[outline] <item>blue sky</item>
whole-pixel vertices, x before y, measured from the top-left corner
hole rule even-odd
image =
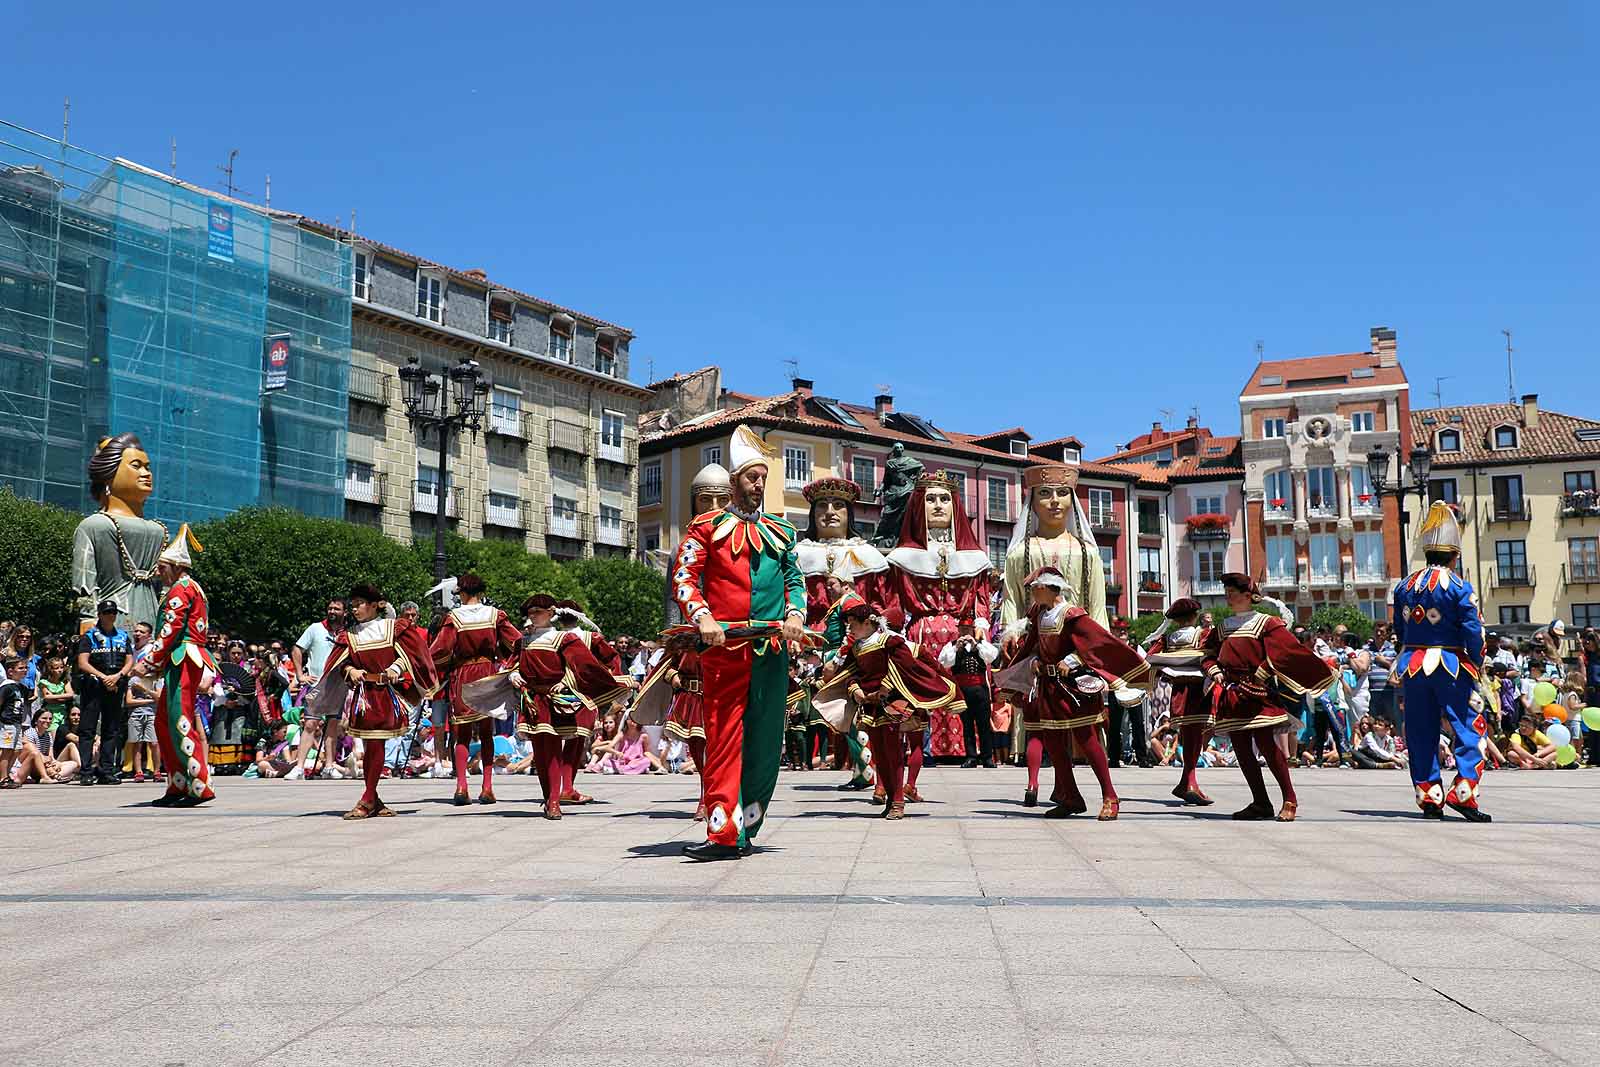
[[[1430,403],[1437,375],[1447,404],[1506,399],[1503,327],[1515,331],[1518,391],[1538,391],[1547,406],[1600,418],[1596,309],[1599,23],[1585,4],[1343,4],[1322,12],[1284,4],[429,5],[419,16],[373,18],[371,5],[277,3],[261,9],[150,4],[131,17],[125,5],[88,0],[67,7],[26,3],[10,22],[4,117],[39,130],[59,131],[62,96],[71,95],[73,142],[163,168],[176,135],[181,178],[212,184],[229,148],[239,148],[237,184],[258,195],[270,171],[275,206],[329,219],[358,210],[363,233],[632,327],[636,380],[718,361],[734,389],[779,391],[793,359],[821,392],[864,401],[887,383],[901,406],[961,431],[1024,425],[1039,438],[1076,432],[1094,453],[1193,407],[1219,432],[1237,432],[1237,395],[1261,344],[1268,359],[1363,349],[1372,325],[1393,325],[1416,405]]]

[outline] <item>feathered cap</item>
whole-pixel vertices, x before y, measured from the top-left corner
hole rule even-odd
[[[731,490],[731,480],[728,470],[718,463],[709,463],[702,467],[691,482],[691,493],[709,489]]]
[[[735,429],[730,442],[729,456],[731,465],[731,475],[736,476],[750,467],[759,465],[771,468],[779,459],[776,450],[746,425],[742,424]]]
[[[858,484],[848,479],[836,477],[825,477],[813,481],[802,489],[802,494],[809,503],[814,503],[820,500],[836,500],[846,503],[854,503],[860,500],[862,490]]]
[[[1056,589],[1061,592],[1065,592],[1067,588],[1067,583],[1061,571],[1054,566],[1046,565],[1038,568],[1028,575],[1024,583],[1026,587],[1044,586]]]
[[[960,496],[960,487],[954,475],[943,469],[925,473],[918,478],[915,483],[915,489],[920,490],[937,487],[946,489],[954,496]]]
[[[599,627],[583,611],[581,606],[576,601],[569,599],[563,599],[553,603],[554,613],[557,618],[564,618],[572,621],[587,629],[599,632]]]
[[[857,554],[854,549],[849,549],[838,561],[828,576],[839,580],[847,586],[853,586],[856,576],[864,569],[866,565]]]
[[[1419,531],[1419,546],[1424,551],[1446,551],[1459,552],[1461,548],[1461,529],[1459,520],[1453,506],[1443,501],[1433,501]]]
[[[1079,476],[1078,468],[1065,464],[1040,464],[1026,469],[1023,473],[1022,480],[1023,489],[1025,493],[1041,486],[1049,486],[1071,488],[1076,486]]]
[[[186,568],[192,567],[191,546],[194,552],[204,551],[202,546],[194,536],[188,524],[184,523],[180,528],[177,535],[158,557],[159,561]]]

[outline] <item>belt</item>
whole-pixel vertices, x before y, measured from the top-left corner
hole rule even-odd
[[[492,663],[493,661],[488,657],[479,656],[459,662],[456,666],[462,666],[480,663]]]
[[[1407,645],[1402,647],[1402,651],[1410,652],[1419,651],[1428,651],[1436,649],[1442,652],[1450,652],[1464,656],[1469,655],[1465,648],[1457,646],[1439,646]]]
[[[1058,664],[1052,663],[1040,665],[1040,673],[1047,677],[1057,677],[1061,672]]]
[[[702,692],[702,684],[700,680],[690,680],[682,685],[682,691],[698,694]]]

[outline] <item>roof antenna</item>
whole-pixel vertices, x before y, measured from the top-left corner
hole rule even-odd
[[[1442,407],[1442,382],[1454,376],[1440,376],[1435,378],[1435,386],[1433,393],[1436,407]]]
[[[1264,343],[1261,339],[1256,340],[1254,345],[1255,353],[1258,362],[1263,361],[1264,355]]]
[[[176,178],[177,162],[177,148],[176,137],[172,136],[171,141],[169,172],[171,177]]]
[[[357,215],[357,209],[352,208],[351,216],[350,231],[353,236],[357,233],[356,221]]]
[[[264,206],[270,210],[271,205],[271,177],[269,172],[265,176],[265,199]]]
[[[1163,417],[1162,426],[1165,427],[1166,423],[1171,421],[1173,414],[1174,414],[1173,409],[1162,408],[1158,410]]]
[[[1506,346],[1509,402],[1517,403],[1517,396],[1514,382],[1512,332],[1510,329],[1501,329],[1502,334],[1506,337]]]
[[[70,124],[70,97],[64,97],[63,110],[62,133],[61,140],[63,144],[67,144]]]
[[[788,376],[791,382],[799,376],[798,373],[799,364],[798,360],[792,359],[782,361],[789,372]]]

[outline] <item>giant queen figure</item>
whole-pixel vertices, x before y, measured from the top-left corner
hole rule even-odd
[[[74,534],[71,581],[80,631],[95,623],[97,603],[107,599],[116,602],[119,612],[118,625],[130,630],[140,621],[155,629],[164,589],[158,573],[158,560],[171,539],[163,523],[143,517],[145,503],[153,491],[153,473],[150,458],[136,434],[124,433],[100,440],[86,467],[92,496],[100,507],[80,522]]]

